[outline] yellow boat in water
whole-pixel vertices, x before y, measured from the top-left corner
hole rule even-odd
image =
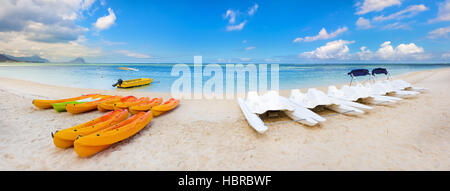
[[[153,80],[152,78],[137,78],[139,79],[134,79],[128,80],[122,81],[124,80],[119,79],[117,83],[112,85],[114,86],[112,87],[123,88],[129,88],[141,86],[150,84]]]

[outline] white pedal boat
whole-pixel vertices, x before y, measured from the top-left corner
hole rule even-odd
[[[420,87],[416,87],[407,82],[403,80],[392,80],[388,82],[395,88],[402,90],[413,91],[420,92],[424,92],[428,90],[427,88]]]
[[[359,85],[353,86],[344,85],[341,89],[337,89],[336,86],[329,86],[328,91],[328,96],[338,99],[348,101],[355,102],[359,102],[368,104],[379,105],[389,105],[401,100],[401,98],[398,98],[389,96],[385,96],[382,94],[376,94],[370,89],[361,85],[362,84],[357,84]]]
[[[372,70],[372,75],[374,83],[374,85],[380,86],[380,89],[383,85],[387,94],[404,98],[414,97],[418,95],[420,91],[425,91],[426,89],[425,88],[413,87],[412,85],[407,82],[402,80],[398,80],[390,81],[389,79],[391,78],[390,74],[387,70],[386,68],[376,68]],[[380,75],[383,74],[388,78],[386,80],[382,82],[378,82],[376,81],[377,75]]]
[[[371,107],[361,104],[353,102],[338,99],[327,96],[324,92],[318,90],[313,88],[310,88],[305,95],[298,89],[291,90],[290,100],[294,103],[309,109],[317,108],[315,107],[319,106],[323,106],[328,109],[342,114],[351,115],[357,115],[364,114],[364,111],[360,109],[372,109]]]
[[[320,122],[326,121],[326,119],[307,109],[303,107],[296,105],[290,101],[286,98],[279,96],[278,92],[274,91],[270,91],[265,94],[260,96],[255,92],[248,92],[247,99],[238,98],[238,102],[241,109],[248,122],[256,131],[260,133],[264,133],[268,129],[267,127],[258,115],[264,114],[268,111],[282,111],[288,116],[292,119],[302,124],[311,126],[316,125]]]

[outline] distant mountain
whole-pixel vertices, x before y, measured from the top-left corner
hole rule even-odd
[[[11,59],[6,56],[2,54],[0,54],[0,62],[18,62],[15,60]]]
[[[39,57],[41,56],[35,55],[28,57],[15,57],[10,55],[2,54],[1,55],[5,57],[6,57],[11,60],[18,62],[26,62],[43,63],[48,63],[49,61],[49,60]],[[2,61],[5,62],[7,61]]]
[[[68,62],[69,63],[83,64],[86,63],[84,59],[80,57],[77,58],[73,60]]]

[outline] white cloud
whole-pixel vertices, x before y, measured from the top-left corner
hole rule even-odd
[[[242,43],[245,44],[247,43],[247,40],[243,40]]]
[[[429,32],[427,37],[431,39],[444,38],[448,38],[448,33],[450,33],[450,26],[446,27],[439,28]]]
[[[342,28],[339,28],[335,31],[329,34],[326,30],[325,28],[321,28],[323,29],[315,36],[309,36],[302,38],[301,37],[294,39],[293,43],[298,42],[310,42],[318,40],[324,40],[328,39],[333,38],[344,32],[348,30],[347,26]]]
[[[226,28],[227,31],[238,31],[243,29],[247,22],[247,20],[245,20],[242,22],[238,24],[235,24],[237,20],[238,15],[243,15],[245,16],[246,14],[239,11],[240,10],[235,11],[230,9],[228,9],[225,14],[224,16],[223,14],[224,19],[228,19],[228,24],[229,24]],[[248,16],[251,16],[255,14],[259,6],[255,3],[252,7],[250,7],[248,12]],[[234,24],[236,25],[233,25]]]
[[[35,0],[22,0],[18,1],[14,0],[3,0],[0,7],[0,32],[18,32],[27,33],[28,36],[39,36],[40,38],[33,39],[44,42],[67,42],[75,40],[86,31],[84,27],[77,25],[74,21],[80,17],[84,10],[83,5],[87,6],[89,2],[81,0],[65,0],[57,1]],[[39,25],[39,28],[33,27]],[[45,36],[47,38],[41,38]]]
[[[247,22],[245,19],[244,21],[237,25],[231,25],[227,26],[226,30],[229,31],[237,31],[242,30],[245,25]]]
[[[249,46],[251,47],[246,47],[245,50],[247,51],[252,50],[256,48],[255,46]]]
[[[439,4],[439,9],[437,18],[433,19],[432,19],[428,22],[435,22],[446,21],[450,21],[450,0],[446,0],[446,1]]]
[[[356,23],[356,24],[359,29],[367,29],[372,28],[372,26],[370,20],[363,18],[364,17],[359,17],[359,18]]]
[[[364,1],[361,5],[361,2],[357,3],[358,9],[357,7],[358,11],[357,10],[356,14],[361,15],[371,12],[375,11],[377,12],[381,11],[386,8],[392,6],[397,5],[401,5],[401,0],[364,0]]]
[[[364,47],[362,47],[360,52],[356,53],[356,54],[360,60],[386,60],[390,61],[397,60],[421,60],[426,59],[430,57],[430,55],[425,53],[423,48],[418,46],[413,43],[405,44],[401,44],[394,48],[389,40],[380,45],[380,48],[376,52],[372,52]]]
[[[315,50],[314,51],[301,53],[299,56],[311,59],[344,59],[346,58],[349,51],[348,44],[354,43],[354,41],[336,40],[337,41],[332,41],[327,43],[326,45],[319,47]]]
[[[107,29],[112,26],[115,22],[116,21],[116,17],[113,10],[110,8],[108,8],[109,15],[104,16],[97,19],[98,20],[94,23],[94,27],[99,30],[103,30]]]
[[[225,19],[228,19],[228,22],[231,24],[235,23],[236,19],[236,17],[237,13],[234,11],[230,9],[229,8],[224,16]]]
[[[56,1],[52,0],[2,0],[0,8],[0,51],[8,54],[24,56],[38,55],[53,61],[60,61],[75,57],[89,57],[101,55],[102,51],[98,48],[92,48],[84,44],[86,41],[85,33],[90,30],[75,23],[81,17],[83,13],[93,6],[94,0],[60,0]]]
[[[83,10],[87,10],[90,9],[93,4],[94,4],[96,0],[84,0],[81,5],[81,7]]]
[[[406,18],[409,18],[414,16],[421,12],[428,10],[428,9],[425,5],[421,4],[419,5],[412,5],[405,9],[392,14],[387,16],[382,15],[380,16],[374,17],[373,20],[376,21],[380,22],[383,21],[396,19],[398,20]]]
[[[146,54],[131,52],[127,50],[120,50],[116,52],[119,53],[129,57],[140,58],[150,58],[152,57]]]
[[[431,58],[431,54],[425,53],[423,48],[413,43],[405,44],[401,44],[394,48],[389,41],[382,43],[377,51],[373,52],[368,49],[364,46],[360,48],[360,51],[352,54],[349,49],[347,45],[355,42],[353,41],[337,40],[335,41],[329,42],[325,45],[320,47],[313,51],[301,53],[299,57],[303,58],[323,60],[344,60],[377,61],[393,61],[416,60],[423,60]]]
[[[84,36],[81,36],[77,39],[73,41],[67,42],[60,42],[50,43],[35,41],[30,41],[28,38],[27,33],[19,32],[0,32],[0,42],[1,52],[11,55],[16,56],[25,56],[38,55],[44,58],[46,58],[52,61],[64,61],[68,58],[81,57],[94,57],[102,55],[102,50],[99,48],[92,48],[82,44],[85,40]]]
[[[255,14],[259,6],[257,6],[259,5],[255,3],[254,6],[250,7],[249,11],[248,12],[249,15],[251,16]]]
[[[397,22],[389,24],[388,24],[382,27],[382,29],[389,30],[404,29],[411,29],[408,24],[401,23]]]
[[[357,52],[356,55],[357,56],[359,60],[371,60],[373,57],[373,53],[364,46],[363,46],[360,48],[360,52]]]

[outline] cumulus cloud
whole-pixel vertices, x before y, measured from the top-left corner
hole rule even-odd
[[[363,3],[359,2],[355,5],[358,7],[357,10],[356,14],[361,15],[371,12],[375,11],[377,12],[381,11],[386,8],[389,7],[396,5],[401,5],[401,0],[364,0],[364,2]]]
[[[428,22],[437,22],[446,21],[450,21],[450,0],[446,0],[446,1],[439,4],[439,9],[437,18],[432,19]]]
[[[380,22],[382,21],[391,20],[395,19],[398,20],[406,18],[409,18],[414,16],[421,12],[428,10],[428,9],[425,5],[421,4],[419,5],[414,5],[410,6],[405,9],[392,14],[387,16],[382,15],[380,16],[374,17],[373,20],[376,21]]]
[[[356,53],[357,59],[362,60],[371,60],[373,57],[373,52],[371,52],[371,51],[366,48],[368,47],[363,46],[360,48],[360,52],[358,52]]]
[[[99,48],[92,48],[85,45],[83,43],[85,40],[84,36],[81,36],[77,39],[73,41],[67,42],[60,42],[50,43],[35,41],[29,41],[26,33],[16,32],[5,32],[0,34],[0,42],[1,52],[7,54],[15,56],[25,56],[38,55],[44,58],[48,59],[52,61],[64,61],[68,58],[79,57],[94,57],[102,55],[102,50]]]
[[[249,11],[248,12],[249,15],[251,16],[255,14],[259,6],[257,6],[259,5],[255,3],[254,6],[250,7]]]
[[[30,40],[35,40],[45,42],[67,42],[75,40],[87,30],[73,22],[79,17],[83,10],[88,9],[92,5],[93,1],[73,0],[49,1],[39,0],[22,0],[18,1],[14,0],[5,0],[0,7],[0,32],[16,32],[27,33],[26,35],[31,36]]]
[[[355,42],[353,41],[337,40],[335,41],[329,42],[325,45],[320,47],[313,51],[301,53],[299,56],[300,58],[304,58],[320,60],[342,60],[365,61],[395,61],[418,60],[430,59],[431,55],[425,52],[423,48],[413,43],[405,44],[400,44],[396,47],[392,46],[390,41],[387,41],[381,44],[379,49],[377,51],[373,52],[364,46],[361,47],[359,52],[351,53],[347,45]]]
[[[133,52],[126,50],[120,50],[116,52],[119,53],[129,57],[138,58],[150,58],[152,57],[146,54],[139,53]]]
[[[84,43],[86,40],[84,34],[90,30],[75,23],[81,16],[93,6],[94,0],[60,0],[56,1],[42,0],[5,0],[1,2],[0,11],[0,49],[3,53],[15,55],[28,56],[36,54],[51,60],[64,60],[68,57],[88,56],[101,55],[101,49],[88,47]]]
[[[370,20],[366,19],[362,17],[359,17],[359,18],[356,23],[356,26],[360,29],[367,29],[372,28],[372,26]]]
[[[300,54],[299,57],[302,57],[312,59],[344,59],[346,58],[349,51],[348,44],[354,43],[354,41],[336,40],[337,41],[333,41],[326,43],[326,45],[319,47],[315,50],[310,52],[305,52]]]
[[[113,10],[110,8],[108,8],[108,12],[109,14],[105,16],[98,18],[96,22],[94,23],[94,27],[98,30],[104,30],[109,28],[115,23],[116,19],[116,17]]]
[[[380,45],[380,48],[375,52],[361,48],[361,52],[356,53],[361,60],[386,60],[390,61],[401,60],[421,60],[429,58],[429,55],[425,53],[423,48],[418,46],[413,43],[405,44],[401,44],[394,48],[389,40]]]
[[[342,28],[339,28],[335,31],[331,33],[328,33],[325,28],[321,28],[323,29],[315,36],[309,36],[301,38],[301,37],[294,39],[293,43],[300,42],[310,42],[318,40],[324,40],[333,38],[344,32],[348,30],[347,26]]]
[[[448,38],[448,33],[450,33],[450,25],[449,27],[445,27],[439,28],[429,32],[427,37],[431,39],[444,38]]]
[[[226,30],[229,31],[238,31],[243,29],[243,28],[247,22],[245,19],[244,21],[239,24],[235,25],[231,25],[227,26]]]

